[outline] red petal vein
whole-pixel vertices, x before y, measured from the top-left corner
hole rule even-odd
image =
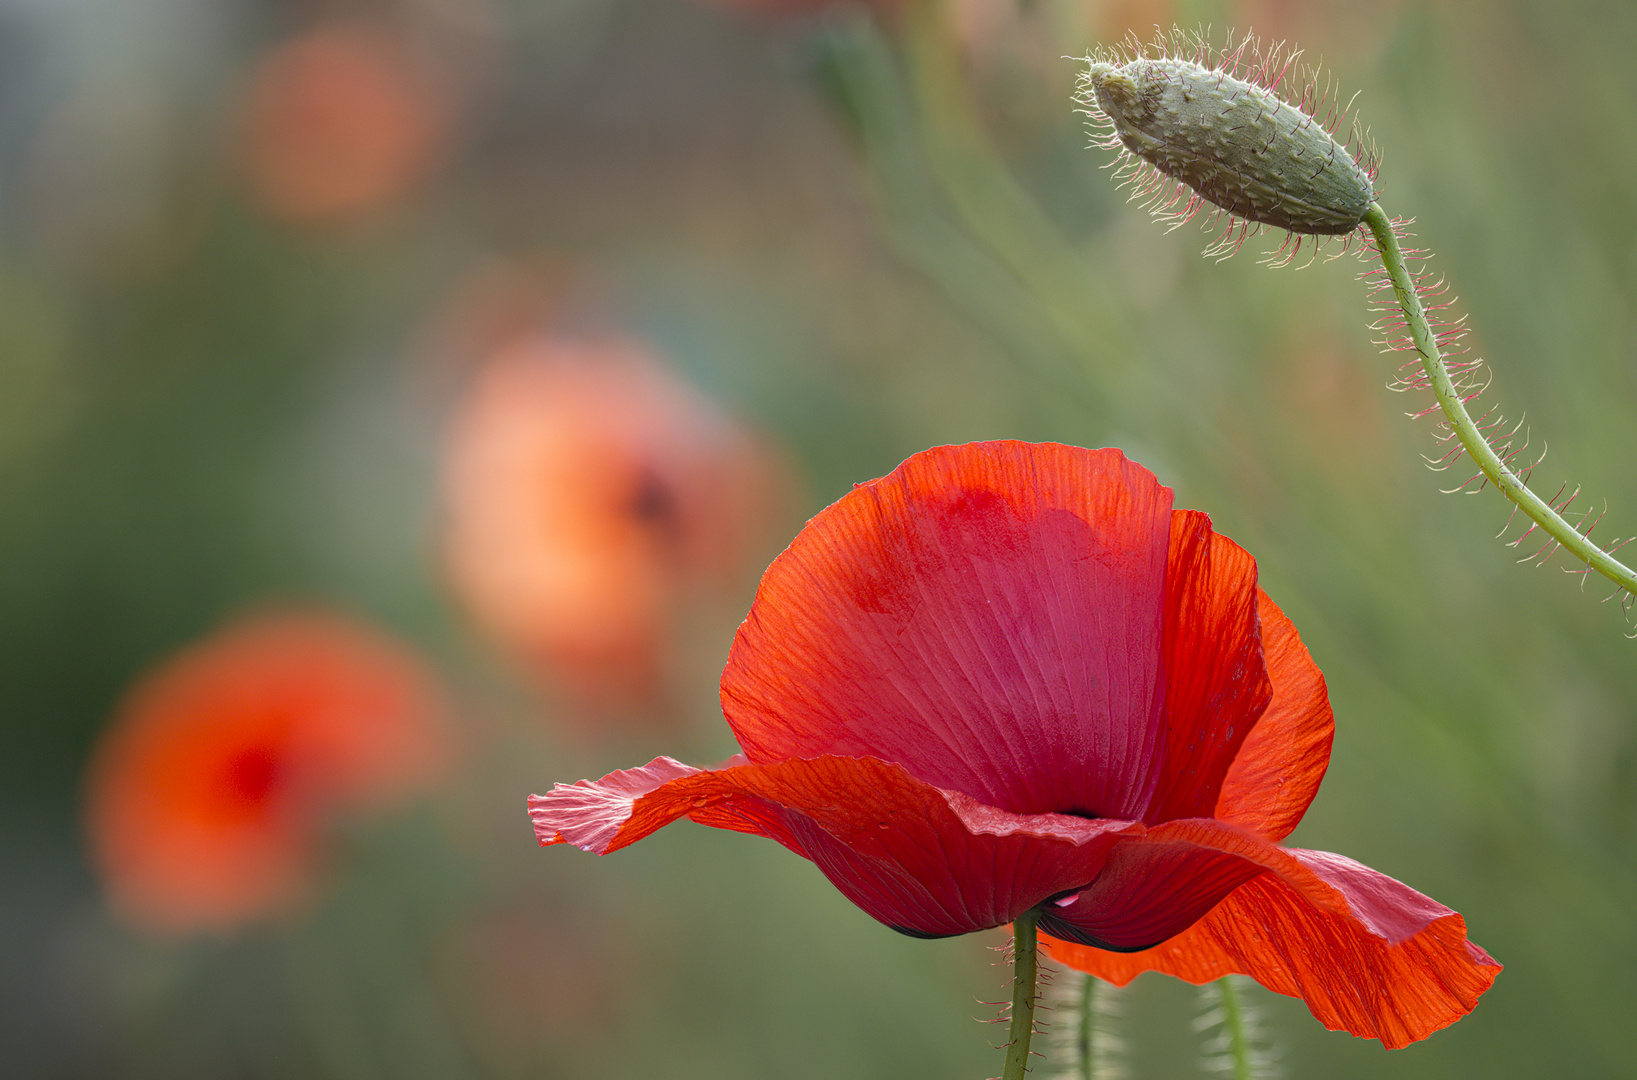
[[[1258,591],[1263,653],[1272,685],[1272,697],[1265,711],[1247,736],[1223,782],[1213,816],[1253,830],[1273,840],[1282,840],[1296,827],[1314,797],[1328,765],[1335,725],[1324,679],[1290,621],[1266,595]]]
[[[1272,690],[1264,667],[1257,613],[1256,561],[1238,545],[1212,531],[1209,518],[1196,510],[1173,511],[1167,572],[1162,658],[1166,691],[1164,707],[1165,758],[1155,798],[1143,818],[1151,824],[1176,818],[1210,816],[1224,778],[1239,748],[1268,703]]]
[[[1158,769],[1159,644],[1171,492],[1118,452],[1015,443],[938,448],[915,456],[888,477],[859,487],[815,517],[765,574],[758,597],[735,642],[722,682],[723,708],[749,758],[761,762],[834,754],[894,761],[929,783],[1016,813],[1071,811],[1106,817],[1136,818],[1149,801]]]

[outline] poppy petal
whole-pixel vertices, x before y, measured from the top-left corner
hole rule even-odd
[[[661,820],[637,819],[637,805],[644,797],[674,780],[699,774],[703,771],[667,757],[661,756],[641,768],[612,772],[596,782],[582,781],[572,785],[556,784],[548,796],[529,796],[529,812],[540,844],[568,843],[596,854],[606,854],[638,840],[680,816],[676,815]]]
[[[1258,592],[1263,654],[1272,686],[1272,697],[1265,711],[1246,737],[1223,782],[1212,817],[1249,828],[1273,840],[1282,840],[1295,828],[1313,799],[1328,765],[1334,731],[1334,720],[1324,679],[1289,619],[1266,595]]]
[[[1167,571],[1163,643],[1165,759],[1158,791],[1144,818],[1150,824],[1172,819],[1211,816],[1224,778],[1242,744],[1269,703],[1271,688],[1263,661],[1257,614],[1256,561],[1238,544],[1213,532],[1208,515],[1193,510],[1173,511]]]
[[[1145,970],[1159,971],[1199,985],[1233,972],[1248,975],[1272,991],[1304,999],[1315,1016],[1329,1028],[1380,1040],[1389,1048],[1402,1047],[1448,1025],[1470,1012],[1502,967],[1468,939],[1462,916],[1395,880],[1342,856],[1324,852],[1282,849],[1345,905],[1341,911],[1315,904],[1310,890],[1271,872],[1244,883],[1191,928],[1153,949],[1121,954],[1043,937],[1044,948],[1059,962],[1121,986]]]
[[[1002,442],[933,449],[914,456],[887,477],[858,487],[815,517],[765,573],[755,602],[736,639],[722,681],[723,709],[748,757],[757,763],[834,754],[894,761],[925,782],[1015,813],[1062,812],[1123,819],[1139,817],[1151,800],[1160,766],[1159,705],[1163,690],[1159,659],[1172,493],[1118,451]]]
[[[764,765],[749,764],[702,772],[667,758],[593,782],[557,786],[551,794],[530,798],[530,812],[541,843],[568,842],[600,854],[619,849],[682,817],[714,827],[763,835],[812,860],[843,893],[876,919],[900,931],[922,937],[948,936],[1004,924],[1029,908],[1094,880],[1118,837],[1144,830],[1140,823],[1057,814],[1017,815],[919,781],[897,765],[868,758],[826,756]]]
[[[1116,845],[1099,877],[1079,893],[1073,904],[1056,906],[1041,916],[1041,931],[1055,937],[1122,952],[1145,950],[1182,932],[1242,884],[1267,871],[1281,874],[1306,893],[1314,903],[1344,913],[1346,905],[1285,850],[1247,830],[1210,819],[1182,819],[1153,827],[1141,835],[1125,837]]]

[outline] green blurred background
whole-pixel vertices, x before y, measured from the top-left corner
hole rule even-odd
[[[1300,43],[1352,92],[1382,151],[1381,198],[1438,255],[1496,372],[1491,396],[1552,449],[1534,476],[1547,495],[1568,479],[1610,510],[1598,536],[1637,532],[1637,6],[1618,1],[963,0],[916,10],[668,0],[2,0],[0,7],[0,851],[0,1070],[13,1077],[984,1077],[998,1071],[1000,1030],[975,1023],[1004,992],[992,934],[921,943],[878,926],[777,845],[682,824],[609,859],[535,847],[523,809],[527,793],[665,753],[704,764],[732,751],[713,683],[755,577],[680,628],[692,657],[667,724],[565,725],[565,702],[515,676],[468,627],[437,569],[438,454],[459,376],[448,342],[472,282],[521,267],[549,324],[615,326],[646,338],[688,380],[780,448],[796,492],[760,564],[818,507],[928,445],[1004,436],[1122,447],[1249,550],[1328,677],[1339,727],[1329,777],[1293,843],[1346,853],[1456,908],[1506,970],[1470,1018],[1402,1052],[1321,1029],[1299,1002],[1259,994],[1293,1077],[1637,1076],[1637,642],[1598,582],[1514,565],[1499,497],[1439,495],[1457,477],[1424,469],[1432,428],[1385,388],[1398,359],[1376,355],[1354,258],[1273,272],[1256,264],[1269,236],[1222,265],[1201,260],[1197,227],[1165,234],[1117,191],[1070,105],[1076,54],[1157,22],[1230,27]],[[356,612],[419,646],[451,689],[464,752],[444,785],[404,812],[346,826],[319,897],[303,914],[227,936],[163,942],[124,927],[106,911],[81,843],[85,758],[131,680],[247,605],[294,597]],[[421,155],[399,185],[358,211],[307,213],[271,202],[246,163],[245,100],[268,50],[340,18],[393,29],[437,91]],[[1191,1076],[1193,989],[1147,975],[1130,994],[1133,1076]]]

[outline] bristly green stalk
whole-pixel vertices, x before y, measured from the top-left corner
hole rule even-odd
[[[1429,322],[1424,298],[1443,289],[1442,281],[1422,290],[1429,273],[1410,271],[1397,229],[1375,200],[1376,161],[1367,138],[1354,127],[1345,142],[1336,136],[1343,116],[1328,81],[1296,69],[1297,54],[1257,45],[1249,36],[1216,51],[1202,37],[1179,32],[1088,57],[1077,99],[1092,122],[1096,145],[1119,153],[1120,174],[1158,217],[1177,225],[1210,206],[1208,221],[1225,216],[1228,223],[1206,254],[1227,257],[1253,231],[1266,227],[1283,228],[1287,238],[1271,261],[1287,263],[1305,239],[1343,238],[1343,247],[1358,235],[1372,236],[1384,269],[1367,275],[1376,290],[1391,289],[1404,321],[1377,325],[1388,348],[1415,350],[1422,374],[1401,380],[1398,389],[1430,389],[1447,423],[1445,456],[1430,464],[1443,469],[1465,452],[1478,471],[1455,491],[1491,483],[1533,523],[1511,544],[1515,547],[1538,528],[1550,538],[1522,561],[1543,562],[1561,549],[1614,584],[1627,612],[1637,603],[1637,573],[1613,557],[1621,542],[1601,547],[1588,537],[1599,520],[1588,511],[1568,513],[1579,492],[1545,501],[1527,487],[1528,468],[1513,470],[1513,430],[1489,441],[1502,422],[1491,414],[1475,422],[1465,405],[1481,391],[1474,362],[1460,363],[1455,377],[1443,348],[1455,346],[1466,329],[1462,319]]]
[[[1493,448],[1466,409],[1461,391],[1454,383],[1429,323],[1419,294],[1392,224],[1378,203],[1372,202],[1363,219],[1370,229],[1428,383],[1459,444],[1487,480],[1576,560],[1597,571],[1629,595],[1624,602],[1628,608],[1637,594],[1637,574],[1591,540],[1547,502],[1534,493]]]
[[[1200,995],[1205,1009],[1194,1025],[1201,1033],[1216,1030],[1216,1034],[1205,1044],[1202,1064],[1205,1071],[1225,1076],[1233,1080],[1272,1080],[1280,1075],[1273,1049],[1263,1036],[1255,1009],[1243,998],[1242,987],[1250,982],[1245,976],[1229,975],[1201,987]]]
[[[1034,1025],[1034,1017],[1037,992],[1037,924],[1040,912],[1035,907],[1014,919],[1014,970],[1010,1033],[1002,1080],[1025,1080]]]
[[[1091,975],[1066,968],[1055,975],[1045,996],[1057,1019],[1047,1028],[1051,1037],[1048,1052],[1053,1068],[1050,1075],[1056,1080],[1123,1080],[1127,1075],[1124,1040],[1120,1032],[1120,1022],[1124,1012],[1124,990]]]
[[[1218,990],[1220,994],[1231,1058],[1233,1080],[1252,1080],[1252,1061],[1244,1011],[1238,990],[1230,977],[1224,977],[1219,983]]]

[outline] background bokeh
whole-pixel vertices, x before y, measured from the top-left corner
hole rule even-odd
[[[15,1077],[987,1077],[999,1068],[990,1002],[1004,995],[993,935],[915,942],[874,923],[778,846],[683,824],[607,860],[533,844],[525,795],[663,753],[704,764],[732,752],[713,684],[758,570],[813,510],[927,445],[1005,436],[1122,447],[1248,549],[1329,679],[1339,728],[1329,777],[1293,843],[1346,853],[1454,907],[1506,970],[1470,1018],[1402,1052],[1322,1030],[1298,1002],[1260,995],[1293,1077],[1631,1076],[1637,1045],[1637,644],[1598,582],[1515,565],[1499,497],[1439,495],[1460,477],[1425,470],[1431,428],[1385,387],[1397,360],[1376,355],[1353,258],[1270,272],[1253,254],[1211,264],[1196,227],[1167,234],[1122,200],[1070,108],[1075,54],[1158,22],[1245,29],[1301,44],[1349,89],[1382,150],[1381,199],[1438,255],[1496,372],[1491,397],[1550,448],[1536,485],[1579,484],[1608,515],[1598,535],[1637,534],[1637,14],[1624,0],[1175,0],[978,0],[831,8],[798,0],[0,0],[0,1071]],[[156,936],[110,912],[85,843],[86,762],[136,679],[245,610],[287,602],[335,607],[412,646],[444,689],[454,745],[441,777],[406,805],[329,822],[324,864],[302,905],[229,933]],[[638,701],[583,690],[566,659],[499,642],[449,569],[446,441],[459,403],[492,353],[541,336],[638,341],[756,454],[764,487],[732,561],[702,577],[667,562],[660,689]],[[1134,1076],[1189,1075],[1193,989],[1146,975],[1130,995]]]

